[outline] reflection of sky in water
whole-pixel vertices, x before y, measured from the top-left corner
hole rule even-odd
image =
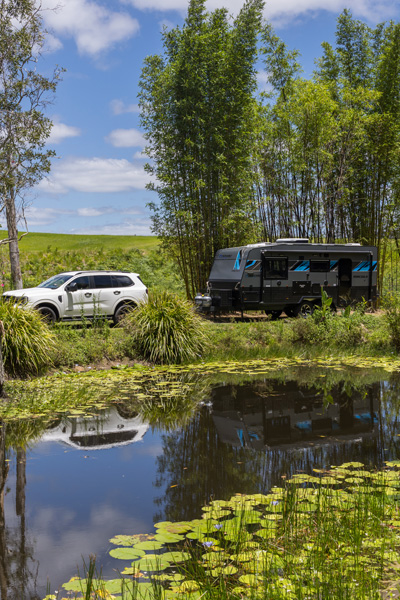
[[[55,442],[37,443],[27,455],[26,518],[29,537],[34,543],[34,558],[39,564],[39,591],[44,595],[47,577],[51,580],[51,588],[67,580],[75,573],[77,565],[81,567],[81,555],[87,559],[90,554],[101,555],[105,573],[112,577],[112,567],[121,569],[121,563],[110,559],[106,554],[110,538],[119,533],[146,533],[152,531],[154,507],[151,499],[154,493],[153,484],[156,469],[155,458],[162,450],[158,435],[147,431],[145,446],[143,442],[120,447],[94,451],[76,450]],[[15,458],[6,484],[12,491],[6,495],[5,502],[6,521],[9,528],[18,527],[18,519],[15,515]]]
[[[299,392],[295,382],[267,382],[237,387],[226,385],[216,387],[210,393],[211,408],[204,406],[184,428],[158,433],[145,425],[136,442],[95,450],[82,447],[78,449],[66,444],[73,428],[83,446],[82,428],[87,426],[76,420],[63,437],[53,430],[47,434],[53,441],[37,442],[27,454],[26,515],[27,546],[31,546],[34,563],[27,564],[33,573],[38,565],[38,591],[44,597],[48,577],[53,590],[76,573],[77,566],[82,567],[82,555],[87,561],[89,554],[96,554],[106,577],[115,577],[114,569],[121,570],[131,563],[110,559],[108,552],[113,547],[108,540],[118,534],[152,533],[154,520],[176,520],[199,517],[201,507],[211,496],[224,499],[237,492],[268,491],[271,487],[282,483],[281,477],[297,470],[305,471],[353,460],[380,466],[386,458],[399,458],[398,423],[400,384],[390,386],[379,383],[348,394],[339,389],[325,412],[321,394],[305,387]],[[5,509],[9,543],[18,539],[19,520],[15,513],[16,474],[15,455],[11,454],[10,472],[6,484]],[[114,415],[104,426],[104,433],[139,428],[138,422]],[[349,409],[346,403],[349,397],[352,403]],[[17,600],[12,595],[6,600]]]

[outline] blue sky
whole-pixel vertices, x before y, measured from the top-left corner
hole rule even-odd
[[[141,153],[144,143],[140,126],[137,102],[138,82],[144,57],[162,51],[161,32],[163,26],[171,27],[184,22],[188,0],[42,0],[44,21],[49,33],[46,52],[40,62],[40,70],[49,75],[56,64],[66,69],[54,100],[46,113],[55,121],[49,144],[57,153],[49,177],[41,182],[29,197],[29,207],[26,212],[29,231],[90,234],[149,235],[151,226],[150,213],[145,204],[158,197],[144,188],[149,178],[144,171],[145,158]],[[322,41],[333,42],[337,17],[344,8],[349,8],[354,16],[372,25],[387,19],[399,20],[400,4],[395,0],[270,0],[265,10],[265,18],[272,22],[277,33],[289,47],[299,49],[305,76],[310,75]],[[226,6],[234,15],[240,8],[243,0],[208,0],[208,9]],[[264,78],[261,72],[259,80],[262,87]]]

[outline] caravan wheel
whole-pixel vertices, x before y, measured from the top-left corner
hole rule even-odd
[[[304,301],[299,305],[297,306],[295,312],[295,316],[300,316],[304,318],[305,318],[311,315],[314,311],[315,306],[313,302],[309,301]]]

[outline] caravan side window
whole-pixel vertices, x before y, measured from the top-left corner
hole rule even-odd
[[[288,261],[287,257],[268,258],[264,257],[264,279],[288,279]]]
[[[310,260],[310,272],[329,272],[330,270],[330,261],[328,260]]]

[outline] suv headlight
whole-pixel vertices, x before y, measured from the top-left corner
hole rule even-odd
[[[16,303],[22,305],[26,305],[28,303],[29,299],[29,298],[25,296],[21,296],[23,297],[16,299]]]

